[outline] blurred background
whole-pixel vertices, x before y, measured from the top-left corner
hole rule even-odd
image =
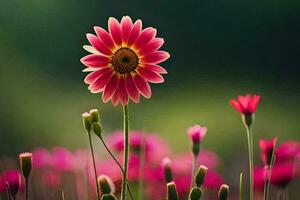
[[[208,126],[209,130],[203,147],[214,151],[221,157],[223,164],[220,171],[237,168],[241,169],[247,165],[247,156],[246,135],[239,115],[229,104],[229,100],[239,94],[256,93],[263,97],[256,113],[255,133],[254,138],[256,144],[259,138],[277,136],[280,142],[290,139],[300,140],[299,128],[300,104],[299,58],[300,48],[300,1],[292,0],[278,1],[280,0],[244,1],[233,0],[193,1],[163,1],[155,0],[149,1],[95,0],[83,1],[75,0],[65,1],[57,0],[45,1],[29,0],[25,1],[11,0],[1,2],[0,13],[0,56],[1,60],[0,87],[0,156],[16,156],[19,152],[26,151],[39,147],[65,146],[71,149],[86,147],[88,142],[81,121],[81,113],[95,107],[101,109],[105,134],[122,127],[122,108],[101,103],[101,95],[90,94],[83,82],[85,74],[81,72],[84,67],[79,61],[86,53],[81,46],[88,44],[85,34],[93,31],[94,24],[107,28],[107,20],[111,15],[119,19],[126,14],[135,20],[141,18],[144,26],[152,26],[158,28],[158,36],[165,39],[164,50],[170,52],[171,58],[162,65],[170,72],[165,77],[166,83],[152,86],[153,96],[150,100],[143,99],[139,105],[130,104],[131,128],[154,132],[169,141],[175,152],[187,151],[189,143],[186,133],[187,127],[197,123]],[[259,146],[255,145],[256,157],[256,163],[259,163]],[[236,159],[241,159],[240,163],[231,162]],[[238,169],[233,175],[238,179]]]

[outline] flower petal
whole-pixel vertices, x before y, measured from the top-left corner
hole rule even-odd
[[[95,26],[94,29],[98,37],[109,49],[113,49],[115,46],[115,44],[109,33],[107,31],[100,27]]]
[[[142,67],[139,67],[138,70],[137,70],[140,75],[145,79],[150,82],[155,83],[160,83],[164,82],[164,78],[159,74],[157,73]]]
[[[88,45],[84,45],[83,48],[84,49],[90,53],[95,54],[99,54],[99,52],[92,46]]]
[[[117,89],[118,93],[118,96],[120,101],[123,106],[124,106],[128,104],[128,95],[125,85],[125,81],[124,77],[121,77],[119,82],[118,91]]]
[[[92,72],[85,77],[84,81],[86,84],[90,84],[94,81],[104,73],[112,70],[108,67],[104,67],[106,68],[102,68],[98,70]]]
[[[240,104],[240,103],[235,100],[231,99],[233,100],[230,100],[230,103],[233,107],[234,108],[239,112],[243,114],[245,110]]]
[[[136,86],[141,93],[144,97],[149,98],[151,97],[151,89],[149,84],[145,79],[140,76],[141,75],[136,74],[133,78]]]
[[[157,73],[163,74],[167,74],[168,72],[162,67],[158,65],[146,64],[144,64],[143,67],[147,69],[151,70]]]
[[[242,95],[238,96],[238,101],[240,104],[244,109],[249,111],[249,107],[251,99],[251,97],[248,93],[246,96],[240,96]]]
[[[104,44],[99,38],[92,34],[86,34],[87,38],[94,48],[97,50],[101,53],[105,55],[111,55],[112,53],[112,51],[105,45]]]
[[[156,64],[160,63],[166,60],[170,57],[169,53],[165,51],[157,51],[155,52],[154,52],[150,54],[146,55],[141,58],[143,63],[147,63]]]
[[[102,99],[105,103],[111,99],[111,98],[116,91],[118,87],[119,81],[120,78],[119,78],[115,73],[105,87],[104,91],[102,95]]]
[[[139,49],[139,53],[142,57],[143,56],[156,51],[163,45],[164,41],[162,38],[154,38],[156,39],[152,39],[148,44],[144,46]]]
[[[113,71],[111,70],[109,71],[108,71],[104,73],[95,80],[93,81],[89,87],[89,90],[93,93],[98,93],[102,91],[103,91],[104,88],[111,78],[113,74]]]
[[[260,96],[258,95],[254,95],[252,98],[250,106],[249,105],[250,112],[255,112],[256,109],[260,100]]]
[[[109,64],[110,59],[108,57],[101,55],[92,54],[88,55],[84,57],[80,60],[85,66],[96,68],[100,68],[108,66]]]
[[[136,41],[140,34],[142,30],[142,22],[141,20],[137,20],[134,24],[128,39],[127,45],[130,46]]]
[[[119,102],[119,98],[117,92],[115,92],[112,98],[112,102],[113,106],[117,106]]]
[[[121,27],[118,21],[118,20],[113,17],[110,17],[108,21],[108,26],[109,32],[115,43],[115,44],[120,45],[122,44],[122,36]]]
[[[127,43],[129,36],[133,27],[133,24],[131,18],[128,16],[124,16],[121,21],[122,38],[122,39],[124,43]]]
[[[138,103],[140,98],[139,92],[131,75],[130,74],[126,76],[125,83],[126,89],[128,93],[130,98],[136,103]]]
[[[155,28],[149,27],[143,30],[138,38],[134,44],[134,47],[137,49],[139,49],[146,45],[155,37],[157,32]]]

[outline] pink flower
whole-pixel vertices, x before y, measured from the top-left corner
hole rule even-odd
[[[263,191],[264,190],[265,178],[265,168],[260,166],[255,166],[254,169],[254,188],[260,191]]]
[[[276,162],[289,161],[293,161],[298,153],[300,153],[300,143],[295,141],[290,140],[285,142],[279,146],[278,147],[275,153],[276,157]]]
[[[68,150],[62,147],[57,147],[52,150],[52,160],[51,164],[54,169],[64,171],[69,171],[73,170],[74,166],[74,159],[72,153]]]
[[[33,168],[41,168],[48,167],[50,164],[51,160],[51,156],[48,150],[47,150],[43,148],[39,148],[35,149],[32,153],[33,155]]]
[[[245,96],[238,96],[238,97],[237,101],[233,99],[230,100],[231,105],[239,112],[244,115],[252,115],[255,111],[258,105],[260,98],[261,97],[255,94],[251,97],[250,93]]]
[[[148,82],[157,83],[161,83],[165,81],[161,75],[167,73],[165,69],[158,65],[160,63],[168,59],[170,56],[167,52],[158,50],[163,44],[165,40],[156,37],[156,29],[151,27],[142,29],[142,20],[137,20],[134,24],[129,16],[124,16],[119,24],[118,20],[112,17],[108,21],[108,32],[102,28],[98,27],[93,27],[97,35],[87,34],[87,38],[92,46],[84,45],[84,49],[91,53],[80,60],[87,68],[83,71],[92,72],[84,78],[85,83],[89,84],[89,90],[93,93],[98,93],[102,92],[102,101],[107,103],[110,99],[115,107],[120,101],[123,106],[128,104],[129,98],[134,102],[138,103],[140,99],[140,94],[147,98],[151,98],[151,89]]]
[[[169,146],[163,139],[156,135],[149,133],[144,133],[141,131],[131,131],[130,135],[129,144],[130,144],[131,156],[135,154],[139,155],[142,149],[144,149],[145,156],[145,160],[146,158],[148,164],[151,163],[159,163],[162,159],[170,154],[170,150]],[[108,146],[113,150],[123,153],[124,141],[123,132],[119,131],[116,132],[111,134],[107,139]]]
[[[207,127],[202,126],[198,125],[198,124],[188,128],[187,132],[193,143],[198,143],[202,141],[202,140],[205,136],[207,132]]]
[[[3,192],[5,192],[6,188],[5,183],[2,177],[0,175],[0,193]]]
[[[18,192],[21,188],[22,184],[20,172],[16,170],[8,170],[10,171],[6,171],[3,175],[2,178],[4,182],[4,183],[8,184],[10,191],[11,195],[14,197],[16,196]]]
[[[271,183],[278,186],[283,188],[287,186],[294,177],[295,177],[294,164],[293,162],[286,162],[282,163],[276,163],[273,168],[272,170]]]
[[[271,163],[272,156],[277,140],[277,138],[274,138],[270,140],[262,139],[260,139],[259,144],[259,146],[261,150],[261,160],[263,161],[264,165],[270,165]]]

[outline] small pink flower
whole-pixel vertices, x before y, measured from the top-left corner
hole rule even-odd
[[[8,170],[10,171],[6,171],[3,175],[2,178],[5,184],[8,184],[11,194],[13,197],[17,195],[17,194],[21,188],[22,185],[21,176],[20,172],[16,170]]]
[[[155,37],[157,32],[155,28],[149,27],[142,30],[142,20],[137,20],[134,24],[129,16],[124,16],[120,22],[116,19],[112,17],[108,20],[108,32],[102,28],[98,27],[93,27],[97,35],[87,34],[87,38],[92,46],[85,45],[84,49],[91,53],[80,60],[87,68],[83,71],[92,72],[84,78],[85,83],[89,84],[89,90],[93,93],[98,93],[102,92],[102,101],[107,103],[110,99],[115,107],[120,101],[123,106],[128,104],[130,98],[133,102],[138,103],[140,99],[140,94],[147,98],[151,98],[151,89],[148,82],[157,83],[161,83],[165,81],[161,75],[167,73],[165,69],[158,65],[168,59],[171,56],[165,51],[158,50],[164,44],[164,39]]]
[[[205,136],[207,132],[207,127],[201,126],[198,124],[188,128],[187,132],[193,143],[198,143],[202,141],[202,140]]]
[[[254,166],[254,188],[260,191],[263,191],[264,190],[265,178],[265,168],[260,166]]]
[[[260,98],[261,97],[255,94],[251,97],[250,93],[245,96],[238,96],[238,97],[237,101],[233,99],[230,100],[231,105],[239,112],[244,115],[252,115],[255,111],[258,105]]]
[[[285,188],[295,176],[294,163],[292,162],[286,162],[282,163],[276,163],[273,168],[272,170],[271,183],[280,187]]]
[[[2,177],[0,175],[0,193],[3,192],[5,192],[6,188],[5,183]]]
[[[276,157],[276,162],[289,161],[293,161],[298,153],[300,153],[300,143],[296,141],[295,141],[290,140],[285,142],[279,146],[278,147],[275,153]]]
[[[277,138],[274,138],[270,140],[262,139],[260,139],[259,144],[259,146],[261,150],[261,158],[265,166],[266,165],[270,165],[271,163],[272,154],[274,150],[277,140]]]
[[[39,169],[40,168],[48,167],[50,164],[51,160],[51,156],[48,150],[47,150],[43,148],[38,148],[36,149],[32,152],[33,156],[33,168]]]
[[[71,152],[68,150],[62,147],[57,147],[52,150],[52,160],[51,164],[54,169],[62,171],[69,171],[73,170],[74,166],[74,158]]]

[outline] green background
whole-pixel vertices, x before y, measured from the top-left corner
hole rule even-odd
[[[186,128],[196,123],[207,125],[209,130],[203,147],[216,151],[224,162],[220,170],[238,169],[231,173],[238,177],[239,170],[246,166],[247,153],[246,138],[239,114],[229,106],[229,100],[239,94],[256,93],[262,96],[256,115],[254,133],[255,145],[259,138],[277,136],[280,143],[287,139],[299,140],[300,86],[299,81],[300,23],[300,1],[284,0],[240,1],[236,0],[182,1],[123,1],[109,0],[105,1],[53,0],[45,1],[29,0],[25,1],[15,0],[3,0],[0,7],[0,67],[0,103],[1,109],[0,122],[0,156],[14,156],[23,151],[27,151],[39,146],[49,147],[62,145],[73,149],[87,146],[87,141],[81,122],[81,113],[95,107],[101,109],[105,134],[122,127],[122,108],[101,103],[101,95],[90,94],[83,80],[85,74],[81,72],[83,66],[78,60],[87,53],[80,47],[88,43],[85,37],[86,32],[93,32],[93,25],[107,27],[107,20],[111,15],[119,19],[126,14],[134,20],[141,18],[144,26],[152,26],[158,28],[158,36],[165,39],[164,50],[170,52],[171,58],[162,65],[170,72],[165,77],[166,83],[152,86],[153,96],[150,100],[142,99],[140,104],[130,104],[131,128],[157,133],[169,141],[175,152],[187,151],[189,144],[186,134]],[[259,153],[258,145],[254,150]],[[255,161],[259,163],[259,155]],[[240,162],[232,162],[239,158]]]

